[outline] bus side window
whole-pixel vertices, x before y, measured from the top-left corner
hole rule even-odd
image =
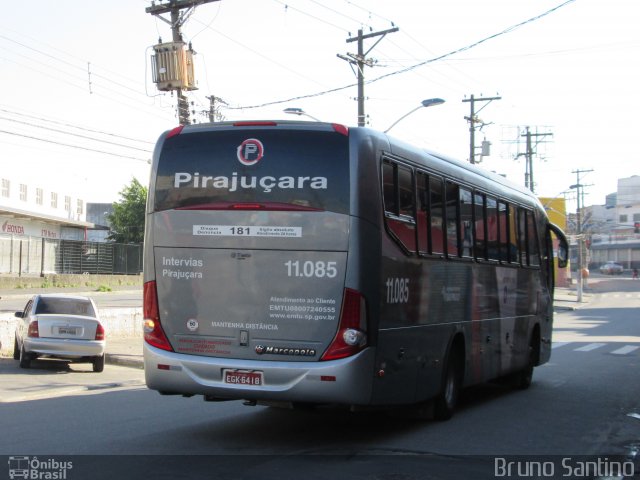
[[[418,236],[418,251],[422,253],[431,253],[429,224],[428,226],[429,218],[429,176],[423,172],[418,172],[416,177],[417,189],[417,200],[416,225]]]
[[[446,184],[445,196],[446,200],[446,225],[447,253],[449,257],[459,257],[459,227],[458,218],[459,204],[458,185],[447,181]]]
[[[523,267],[528,265],[527,237],[528,239],[527,231],[526,212],[523,208],[518,208],[517,211],[518,219],[517,223],[518,231],[518,235],[520,251],[520,262]]]
[[[466,258],[473,257],[474,236],[473,219],[473,204],[471,191],[465,188],[459,188],[460,210],[460,228],[462,243],[462,248],[461,255]]]
[[[431,253],[436,254],[444,254],[445,237],[444,220],[444,210],[443,183],[441,179],[433,176],[429,178],[430,202],[430,224],[431,246]]]
[[[520,260],[520,251],[517,232],[517,208],[513,205],[508,205],[508,209],[509,247],[508,254],[509,252],[509,262],[519,264]]]
[[[487,260],[487,228],[485,204],[485,195],[478,193],[474,193],[474,221],[475,239],[474,252],[476,259]]]
[[[509,262],[509,241],[508,208],[506,203],[502,202],[498,202],[498,223],[499,227],[498,231],[499,241],[499,260],[503,262]]]
[[[400,243],[408,252],[415,253],[416,249],[415,226],[415,202],[413,186],[413,174],[412,170],[396,163],[385,160],[383,164],[383,197],[385,213],[385,220],[388,230],[392,233],[392,237]]]
[[[395,178],[395,169],[393,164],[385,161],[383,164],[383,199],[385,212],[389,212],[397,215],[398,210],[395,186],[396,181]]]
[[[527,211],[527,238],[529,257],[529,266],[540,266],[540,255],[538,238],[535,219],[534,215],[532,211]]]
[[[501,260],[499,229],[498,204],[495,198],[490,197],[486,197],[486,208],[487,230],[486,240],[487,242],[487,252],[489,260]]]

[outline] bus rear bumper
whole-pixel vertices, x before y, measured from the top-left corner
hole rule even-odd
[[[165,394],[202,395],[216,399],[324,403],[351,405],[367,405],[371,402],[374,358],[374,349],[368,348],[354,356],[338,360],[323,362],[290,362],[260,361],[197,356],[165,351],[144,343],[144,363],[146,383],[149,388]],[[237,371],[261,372],[262,385],[242,385],[225,383],[224,370]]]

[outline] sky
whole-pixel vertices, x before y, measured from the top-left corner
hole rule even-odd
[[[346,42],[361,29],[367,34],[399,27],[399,31],[364,41],[372,67],[365,67],[365,111],[369,128],[385,130],[427,98],[443,98],[445,104],[416,110],[393,127],[390,136],[464,160],[469,157],[469,98],[501,97],[491,102],[476,102],[476,112],[485,125],[476,131],[477,147],[485,139],[491,143],[491,155],[483,158],[480,167],[502,174],[524,186],[525,128],[542,135],[534,137],[533,171],[536,194],[548,197],[567,195],[570,210],[576,206],[570,185],[585,184],[585,204],[604,204],[606,195],[616,191],[618,179],[640,174],[635,122],[640,106],[637,90],[640,83],[640,6],[636,0],[321,0],[221,0],[196,7],[182,28],[183,38],[193,44],[198,90],[188,93],[197,122],[206,122],[210,95],[224,100],[220,113],[228,120],[253,119],[296,119],[282,111],[294,106],[321,120],[357,126],[356,77],[349,63],[337,56],[356,52],[356,42]],[[79,0],[12,2],[0,19],[0,168],[16,177],[59,185],[59,190],[77,192],[88,202],[117,202],[120,191],[134,179],[148,183],[150,156],[159,134],[178,125],[174,96],[157,90],[151,78],[150,58],[153,44],[171,39],[170,26],[144,10],[152,4],[145,0],[113,0],[106,2]]]

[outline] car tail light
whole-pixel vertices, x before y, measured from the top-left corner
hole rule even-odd
[[[103,341],[105,338],[105,330],[102,324],[98,322],[96,330],[95,339],[97,341]]]
[[[323,361],[344,358],[355,354],[362,350],[367,345],[366,324],[366,304],[364,298],[360,292],[350,289],[345,289],[344,294],[338,330],[333,340],[320,359]]]
[[[343,135],[348,136],[348,127],[345,126],[340,124],[335,124],[335,122],[332,126],[335,132],[339,133]]]
[[[144,338],[147,343],[158,348],[169,351],[174,351],[171,346],[161,325],[159,314],[157,295],[156,281],[145,282],[143,289],[143,298]]]
[[[176,136],[180,134],[184,128],[184,126],[182,125],[174,128],[167,134],[166,139]]]
[[[39,330],[38,321],[36,320],[37,321],[33,321],[29,324],[28,331],[28,337],[33,338],[39,338]]]

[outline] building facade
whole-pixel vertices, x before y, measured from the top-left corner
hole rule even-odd
[[[640,176],[635,176],[619,179],[616,192],[607,196],[607,205],[586,207],[584,213],[583,231],[587,234],[587,240],[589,248],[589,269],[596,269],[608,261],[614,261],[621,264],[625,269],[629,270],[640,267]]]

